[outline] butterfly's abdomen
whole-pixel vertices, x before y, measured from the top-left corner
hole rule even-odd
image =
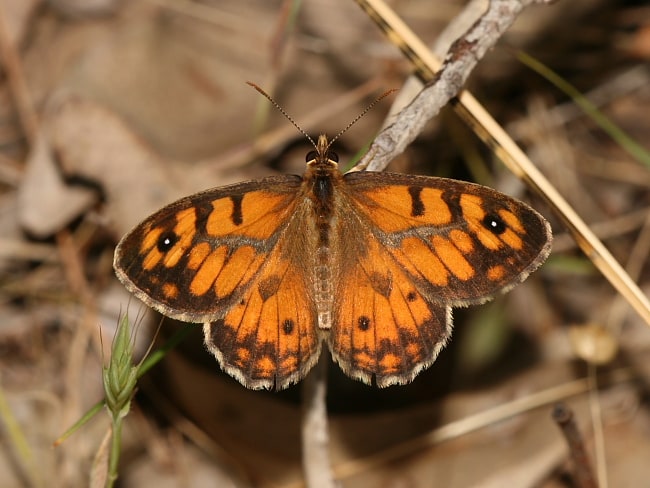
[[[318,325],[320,329],[327,330],[331,329],[331,309],[333,294],[332,280],[333,280],[330,261],[331,252],[329,247],[320,247],[316,253],[316,265],[314,269],[315,302],[318,320]]]

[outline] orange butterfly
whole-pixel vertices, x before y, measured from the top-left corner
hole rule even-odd
[[[162,314],[182,321],[204,323],[205,342],[224,370],[248,388],[282,389],[301,380],[318,360],[323,340],[327,342],[333,357],[347,375],[370,385],[373,378],[379,387],[409,383],[422,370],[432,364],[449,338],[452,330],[452,307],[481,303],[521,282],[545,260],[550,251],[552,237],[549,223],[528,205],[484,186],[449,179],[380,172],[340,173],[326,137],[322,134],[307,160],[306,174],[276,176],[208,190],[182,199],[154,213],[123,238],[116,248],[114,264],[117,276],[132,293]]]

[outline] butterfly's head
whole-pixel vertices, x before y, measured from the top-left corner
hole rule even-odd
[[[314,146],[314,150],[307,153],[306,158],[307,165],[312,169],[327,168],[338,168],[338,155],[334,152],[330,150],[331,145],[333,141],[328,141],[327,136],[323,134],[318,137],[318,141]]]

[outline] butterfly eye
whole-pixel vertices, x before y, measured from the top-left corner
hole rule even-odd
[[[159,238],[157,242],[157,248],[160,253],[165,253],[171,249],[175,245],[179,238],[174,232],[164,232]]]
[[[482,222],[483,226],[494,234],[499,235],[506,231],[507,226],[503,220],[499,217],[493,214],[489,214],[484,217]]]
[[[309,152],[308,152],[306,156],[306,162],[309,162],[318,158],[319,157],[319,153],[317,151],[313,150]],[[339,159],[338,154],[332,151],[328,151],[327,154],[327,159],[338,163]]]

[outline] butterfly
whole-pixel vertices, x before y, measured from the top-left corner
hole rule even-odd
[[[276,176],[212,189],[180,199],[149,216],[121,239],[115,251],[114,266],[118,278],[135,296],[164,315],[186,322],[204,323],[205,344],[224,370],[249,389],[283,389],[303,379],[320,357],[322,344],[326,342],[334,360],[349,377],[381,387],[410,383],[419,372],[432,364],[452,333],[452,308],[483,303],[497,293],[509,290],[542,264],[550,252],[552,237],[549,223],[528,205],[487,187],[451,179],[382,172],[341,172],[326,136],[321,135],[308,156],[305,174]]]

